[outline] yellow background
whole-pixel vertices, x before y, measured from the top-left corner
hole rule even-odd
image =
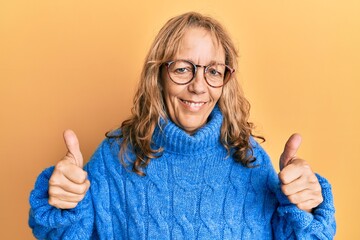
[[[292,132],[300,132],[304,139],[299,155],[308,160],[315,171],[327,177],[333,185],[338,226],[337,239],[360,239],[360,208],[359,204],[360,162],[360,139],[360,0],[296,0],[230,1],[226,0],[182,1],[155,0],[149,1],[129,1],[113,0],[109,1],[45,0],[33,1],[3,0],[0,4],[0,191],[0,239],[33,239],[27,224],[28,196],[38,174],[45,168],[56,163],[65,153],[62,137],[63,129],[72,128],[78,135],[85,158],[89,158],[108,130],[116,126],[129,115],[134,92],[143,60],[155,35],[166,20],[175,15],[192,10],[212,15],[224,24],[232,36],[241,55],[238,76],[248,98],[252,104],[252,119],[258,127],[256,131],[268,139],[264,145],[277,168],[279,156],[288,137]]]

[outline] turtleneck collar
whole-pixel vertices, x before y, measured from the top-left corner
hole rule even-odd
[[[153,136],[153,143],[156,148],[162,147],[165,151],[169,151],[182,154],[197,154],[208,151],[215,147],[221,146],[220,137],[220,131],[223,119],[223,116],[218,106],[216,105],[209,117],[207,123],[193,134],[191,135],[186,132],[174,123],[168,118],[166,125],[163,125],[162,129],[158,126],[155,130]],[[162,121],[163,124],[166,121]]]

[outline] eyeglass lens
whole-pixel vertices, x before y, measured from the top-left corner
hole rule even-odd
[[[198,68],[192,63],[188,61],[180,60],[172,62],[168,65],[168,70],[170,78],[176,83],[181,84],[186,84],[192,80]],[[227,77],[229,70],[227,66],[223,64],[215,63],[205,67],[205,78],[207,82],[210,86],[218,87],[223,85]]]

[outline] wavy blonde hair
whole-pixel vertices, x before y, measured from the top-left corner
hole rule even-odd
[[[144,175],[143,169],[155,158],[162,152],[162,149],[151,149],[152,136],[157,124],[160,128],[160,119],[168,119],[162,93],[161,68],[163,63],[172,59],[179,49],[179,45],[186,30],[190,28],[203,28],[210,32],[219,45],[224,48],[225,56],[225,64],[237,70],[237,61],[238,55],[233,43],[228,34],[219,22],[212,18],[195,12],[190,12],[175,17],[169,20],[161,29],[155,39],[146,57],[136,94],[133,101],[132,116],[123,122],[120,127],[120,131],[107,132],[106,136],[110,138],[115,138],[119,140],[120,146],[120,159],[123,164],[129,163],[129,159],[125,159],[125,152],[129,150],[129,145],[136,157],[132,162],[132,170],[140,175]],[[248,167],[255,161],[250,141],[250,136],[252,136],[253,124],[248,122],[250,106],[249,102],[245,98],[234,73],[232,78],[223,88],[222,95],[218,101],[218,105],[222,113],[224,118],[221,130],[221,142],[228,151],[232,150],[233,157],[237,161]],[[264,138],[255,136],[264,140]]]

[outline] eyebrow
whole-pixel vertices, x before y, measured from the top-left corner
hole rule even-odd
[[[177,60],[183,60],[188,61],[196,65],[201,65],[197,63],[191,59],[187,58],[180,58],[178,59],[174,59],[174,61]],[[204,65],[206,66],[217,63],[218,64],[225,64],[224,62],[220,62],[215,60],[211,60],[208,64]]]

